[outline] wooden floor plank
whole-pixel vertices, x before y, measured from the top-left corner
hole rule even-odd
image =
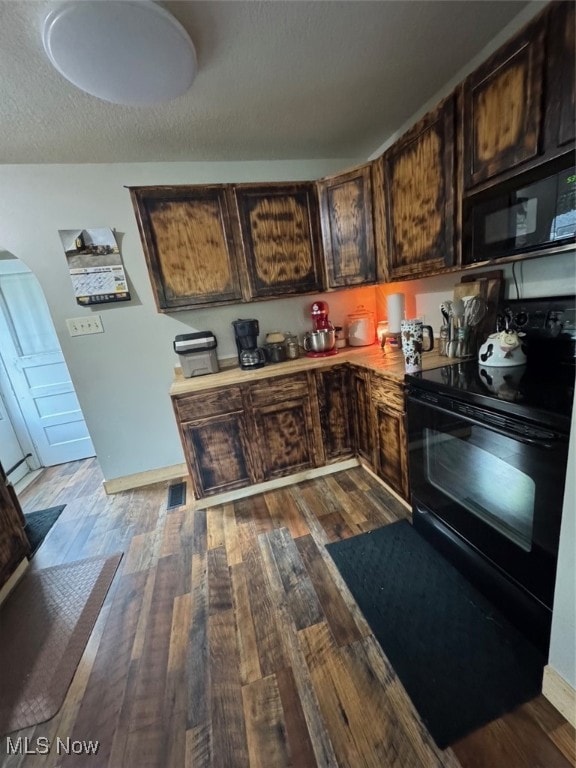
[[[323,619],[322,609],[312,583],[300,557],[297,547],[287,528],[280,528],[265,535],[270,545],[271,550],[282,584],[286,598],[287,605],[297,629],[301,629],[319,622]]]
[[[286,768],[293,764],[290,760],[286,735],[286,727],[281,698],[276,677],[272,675],[254,682],[242,688],[243,709],[246,727],[249,761],[251,768]]]
[[[208,622],[208,631],[211,675],[211,706],[210,713],[214,748],[212,757],[214,768],[227,768],[232,765],[248,765],[248,750],[246,738],[246,728],[243,710],[236,638],[236,630],[233,609],[209,615]]]
[[[167,482],[106,496],[96,459],[49,468],[20,495],[26,512],[66,503],[66,508],[32,562],[32,568],[120,550],[125,554],[62,708],[52,720],[10,736],[100,739],[100,754],[95,761],[51,754],[41,763],[48,768],[95,764],[99,768],[193,768],[275,766],[339,768],[566,768],[574,765],[574,730],[541,695],[441,752],[436,747],[343,581],[326,547],[327,543],[407,517],[410,511],[362,466],[205,510],[186,506],[167,511]],[[1,768],[33,768],[41,762],[36,755],[1,755]]]
[[[245,685],[262,678],[257,642],[249,595],[249,587],[246,572],[246,565],[242,562],[231,567],[231,579],[233,595],[233,600],[237,631],[237,639],[240,657],[240,673],[241,683]]]
[[[365,623],[362,630],[355,621],[354,616],[336,585],[327,568],[313,537],[310,535],[299,538],[296,542],[300,555],[309,575],[321,605],[323,613],[331,629],[337,645],[346,645],[360,639],[368,633],[369,629]]]

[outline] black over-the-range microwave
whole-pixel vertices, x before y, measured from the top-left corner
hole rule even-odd
[[[560,168],[556,167],[552,170],[550,166],[501,185],[464,200],[463,263],[469,264],[518,255],[542,255],[566,249],[576,243],[576,170],[572,156],[570,164]]]

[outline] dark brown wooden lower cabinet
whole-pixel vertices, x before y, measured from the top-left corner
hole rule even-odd
[[[306,372],[267,379],[249,385],[246,401],[251,427],[251,437],[260,479],[264,481],[290,474],[317,466],[319,457],[314,437],[314,428],[311,404],[312,399],[309,379]]]
[[[370,375],[368,371],[357,368],[351,368],[349,394],[352,413],[353,435],[355,451],[372,466],[374,462],[373,455],[373,437],[371,411],[370,386]]]
[[[402,497],[408,498],[408,478],[403,385],[359,367],[342,363],[324,369],[262,379],[247,384],[216,388],[174,397],[174,408],[196,497],[201,498],[289,475],[357,455]]]
[[[241,488],[257,481],[253,468],[248,446],[246,441],[247,431],[243,412],[233,412],[181,424],[181,431],[188,465],[198,499],[208,495]]]
[[[405,404],[403,385],[373,373],[371,379],[372,419],[376,444],[374,468],[379,477],[405,499],[409,500],[409,492]]]
[[[407,500],[409,495],[408,485],[406,441],[405,415],[385,408],[380,405],[375,405],[374,409],[377,445],[376,470],[378,476],[398,493],[402,497]]]
[[[349,368],[344,365],[338,365],[327,369],[316,371],[316,390],[320,422],[321,436],[326,462],[336,461],[353,455],[352,434],[353,427],[351,423],[348,390]]]

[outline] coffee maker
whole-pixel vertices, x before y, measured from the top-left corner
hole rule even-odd
[[[252,370],[265,366],[265,357],[263,349],[258,347],[259,322],[255,319],[240,319],[232,322],[235,333],[235,339],[238,352],[238,359],[241,369],[246,370]]]

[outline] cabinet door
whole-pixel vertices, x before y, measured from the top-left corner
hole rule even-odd
[[[320,291],[322,287],[319,241],[319,217],[316,191],[314,183],[298,184],[239,185],[234,188],[239,226],[249,283],[250,298],[262,298]]]
[[[363,370],[352,368],[350,375],[350,395],[352,415],[354,447],[357,453],[361,456],[372,466],[374,462],[373,457],[372,419],[369,378],[369,374]]]
[[[258,470],[261,474],[260,480],[268,480],[310,468],[318,464],[318,455],[315,449],[314,428],[311,405],[311,396],[308,376],[304,373],[263,380],[249,385],[248,396],[250,418],[253,425],[252,441],[257,455]]]
[[[464,81],[464,188],[470,188],[485,180],[521,165],[537,155],[541,148],[542,114],[542,84],[544,76],[544,54],[546,17],[539,17],[508,43],[500,48],[491,58]]]
[[[384,169],[382,174],[386,204],[388,247],[389,277],[393,279],[426,276],[454,264],[454,160],[455,154],[454,131],[454,97],[449,97],[392,146],[381,158]]]
[[[380,404],[376,403],[374,407],[377,442],[376,471],[380,478],[405,499],[409,499],[408,478],[407,447],[405,420],[405,414],[384,407]]]
[[[320,418],[322,440],[326,461],[338,460],[353,454],[349,406],[348,383],[348,369],[344,366],[335,366],[326,370],[316,371],[316,387]]]
[[[329,287],[335,288],[351,285],[370,283],[376,281],[376,262],[375,257],[371,165],[367,164],[345,173],[321,180],[318,184],[320,200],[322,239]]]
[[[24,531],[24,517],[17,498],[11,485],[8,481],[1,465],[0,466],[0,588],[6,583],[19,564],[30,553],[30,546]]]
[[[548,154],[553,154],[555,150],[567,151],[576,139],[576,100],[575,93],[576,47],[575,43],[576,31],[576,5],[572,2],[561,2],[551,6],[549,30],[547,95],[546,130],[546,145]]]
[[[234,240],[234,232],[230,217],[226,188],[222,186],[143,187],[130,190],[157,305],[160,311],[184,310],[197,307],[240,302],[242,295],[238,266],[238,247]]]
[[[243,412],[234,412],[191,422],[184,422],[180,426],[187,462],[194,486],[197,498],[243,487],[255,482],[246,437],[247,431]]]

